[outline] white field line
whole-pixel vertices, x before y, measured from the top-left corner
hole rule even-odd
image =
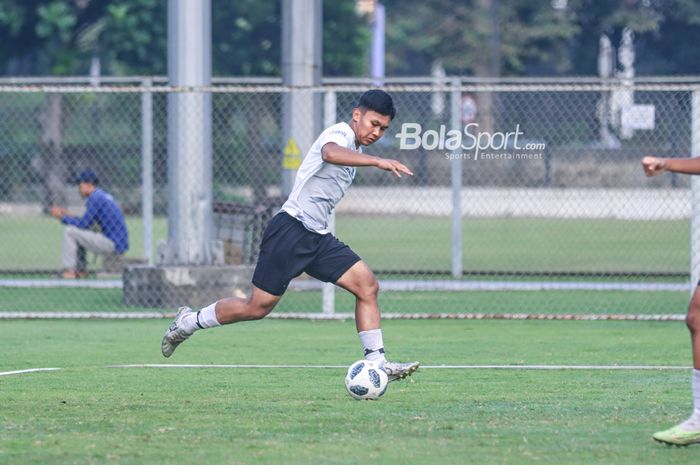
[[[420,369],[460,369],[464,370],[485,369],[526,370],[691,370],[690,366],[643,365],[642,365],[421,365]],[[209,368],[220,369],[342,369],[347,369],[345,365],[260,365],[238,364],[217,365],[193,364],[128,364],[124,365],[111,365],[107,368],[127,368],[186,369],[190,368],[203,369]]]
[[[5,376],[36,372],[53,371],[57,371],[62,369],[60,368],[34,368],[30,369],[27,369],[19,370],[4,372],[0,372],[0,376]]]
[[[652,370],[659,371],[682,370],[690,370],[690,366],[642,365],[427,365],[419,368],[431,370],[435,369],[466,370],[494,369],[499,370],[586,370],[615,371],[626,370],[631,371]],[[221,365],[175,364],[128,364],[124,365],[110,365],[105,368],[132,369],[130,368],[153,369],[347,369],[345,365],[253,365],[243,364]],[[37,368],[0,372],[0,376],[6,376],[38,372],[58,371],[63,369],[53,367],[49,368]]]

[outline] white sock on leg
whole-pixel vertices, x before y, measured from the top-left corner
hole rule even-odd
[[[222,326],[221,325],[216,318],[216,314],[215,310],[216,302],[200,310],[200,311],[192,313],[183,319],[183,325],[188,332],[194,332],[200,329],[204,329],[213,327]]]
[[[693,369],[692,382],[692,388],[694,403],[694,409],[692,417],[696,420],[700,427],[700,370],[696,369]]]
[[[364,351],[364,355],[367,360],[374,361],[381,363],[385,362],[386,360],[384,353],[384,347],[382,333],[381,329],[375,329],[371,330],[363,331],[358,332]]]
[[[693,369],[692,374],[692,389],[694,408],[692,415],[684,422],[679,425],[683,430],[692,431],[700,430],[700,370]]]

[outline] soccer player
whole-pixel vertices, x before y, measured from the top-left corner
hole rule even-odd
[[[686,445],[700,442],[700,282],[690,301],[686,318],[686,324],[690,331],[694,368],[692,372],[692,392],[694,403],[694,410],[690,417],[685,421],[667,430],[655,433],[652,437],[658,441],[669,444],[678,445]],[[700,157],[692,158],[667,158],[645,157],[641,160],[646,176],[654,176],[666,171],[687,174],[700,174]]]
[[[324,130],[307,153],[297,173],[293,190],[281,209],[266,227],[252,281],[252,293],[247,299],[231,298],[222,299],[198,311],[183,306],[162,339],[162,352],[165,357],[171,356],[176,347],[198,330],[244,321],[261,319],[270,313],[283,295],[292,279],[304,272],[322,281],[334,283],[352,293],[356,298],[355,313],[356,326],[366,359],[377,361],[391,381],[405,378],[418,368],[419,362],[404,363],[390,362],[385,359],[377,296],[379,288],[377,280],[368,266],[356,253],[330,233],[328,226],[330,216],[352,182],[357,167],[366,166],[378,168],[392,173],[398,177],[414,174],[405,165],[395,160],[364,154],[361,148],[372,144],[381,138],[393,119],[396,111],[391,96],[384,91],[376,89],[365,92],[354,109],[350,121],[338,123]]]

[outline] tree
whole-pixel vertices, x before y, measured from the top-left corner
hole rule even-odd
[[[484,76],[551,75],[596,75],[599,37],[606,33],[614,43],[619,43],[623,29],[627,27],[634,31],[638,74],[694,74],[700,72],[700,49],[688,45],[700,38],[700,4],[695,0],[567,0],[562,9],[554,8],[552,2],[534,2],[523,0],[471,0],[458,2],[450,0],[385,0],[389,25],[387,32],[387,75],[427,75],[436,59],[443,64],[448,74]]]
[[[239,0],[232,3],[226,8],[219,8],[218,2],[213,17],[213,48],[215,74],[226,76],[281,76],[281,1],[260,2],[255,0]],[[368,67],[368,51],[371,38],[367,22],[355,13],[354,2],[323,0],[322,38],[323,46],[323,76],[360,76],[366,74]]]
[[[369,71],[369,50],[371,42],[371,31],[366,19],[356,14],[354,2],[342,1],[324,0],[323,5],[323,76],[366,76]]]
[[[580,32],[572,39],[569,49],[572,65],[569,73],[580,75],[597,75],[597,64],[600,35],[605,34],[611,39],[613,44],[619,44],[624,27],[628,27],[635,33],[636,37],[656,30],[663,16],[650,3],[636,0],[618,0],[610,2],[601,2],[593,0],[572,0],[569,7],[575,11],[575,20]],[[643,59],[639,54],[637,64]]]
[[[651,75],[668,74],[681,75],[700,74],[700,48],[690,45],[700,43],[700,4],[695,0],[656,1],[653,5],[659,17],[659,21],[655,28],[637,34],[637,50],[638,70],[639,74]]]
[[[159,51],[157,36],[166,29],[151,19],[164,11],[159,0],[119,0],[110,2],[90,0],[30,0],[22,2],[4,2],[0,7],[0,37],[0,57],[9,73],[62,75],[85,74],[93,58],[102,58],[110,72],[126,69],[145,69],[144,64],[154,65],[165,63],[163,40]],[[69,175],[69,161],[65,152],[63,130],[71,116],[64,105],[65,95],[54,93],[47,94],[37,118],[41,131],[38,151],[30,162],[36,173],[45,207],[65,203],[62,188]]]
[[[13,1],[8,0],[0,5],[0,61],[8,74],[43,75],[87,75],[92,57],[99,57],[106,74],[126,74],[137,73],[160,74],[165,71],[166,57],[166,25],[164,21],[166,13],[165,2],[158,0],[40,0]]]
[[[212,2],[212,32],[213,40],[212,49],[214,74],[225,76],[279,76],[281,72],[281,42],[281,10],[280,1],[261,2],[254,0],[238,0],[234,2]]]
[[[55,0],[48,2],[30,0],[23,3],[4,3],[0,12],[0,21],[3,25],[7,35],[0,50],[0,55],[8,61],[10,70],[14,65],[20,71],[31,69],[35,66],[44,67],[53,74],[68,74],[75,66],[76,54],[71,51],[75,31],[92,20],[94,13],[89,2],[70,2],[62,0]],[[41,135],[39,139],[39,150],[32,160],[31,165],[37,173],[45,209],[54,204],[65,204],[62,187],[68,174],[68,165],[63,148],[63,128],[65,121],[62,95],[58,94],[47,94],[44,106],[40,110],[38,122],[41,128]]]
[[[574,23],[572,12],[555,10],[548,2],[532,2],[524,0],[475,0],[460,2],[445,0],[386,0],[388,22],[392,25],[387,30],[387,74],[410,75],[427,75],[436,59],[443,63],[448,74],[490,76],[523,74],[528,68],[538,65],[546,65],[552,68],[562,67],[564,44],[577,33],[578,29]]]
[[[162,0],[112,0],[108,2],[102,0],[98,2],[104,5],[99,19],[77,33],[77,41],[81,52],[99,57],[104,69],[108,75],[164,75],[167,70],[167,2]]]
[[[15,75],[87,75],[93,57],[99,57],[103,73],[109,75],[164,75],[167,70],[167,2],[163,0],[4,0],[0,5],[0,73]],[[212,0],[212,56],[214,75],[231,76],[281,76],[281,8],[279,0],[261,2],[254,0],[221,1]],[[366,71],[370,35],[366,21],[354,12],[354,3],[323,0],[323,65],[325,75],[363,75]]]

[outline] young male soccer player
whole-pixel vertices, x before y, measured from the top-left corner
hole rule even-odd
[[[689,304],[686,319],[687,326],[690,331],[694,368],[692,372],[692,392],[694,403],[694,410],[690,417],[685,421],[667,430],[655,433],[652,437],[658,441],[669,444],[680,445],[686,445],[700,442],[700,282],[694,293]],[[683,159],[644,157],[642,163],[646,176],[654,176],[666,171],[688,174],[700,174],[700,157]]]
[[[386,361],[380,322],[380,313],[377,300],[378,282],[369,267],[348,247],[331,234],[328,228],[329,217],[355,177],[355,166],[369,166],[392,172],[396,176],[413,174],[406,166],[397,161],[362,153],[362,146],[370,145],[382,137],[395,115],[395,110],[392,99],[386,92],[374,89],[362,94],[349,123],[342,122],[325,129],[307,153],[298,171],[293,189],[281,210],[270,222],[264,232],[257,264],[252,281],[252,292],[248,299],[224,298],[196,312],[187,307],[182,307],[162,339],[162,352],[165,357],[171,356],[176,347],[198,330],[244,321],[261,319],[270,313],[286,290],[290,280],[304,272],[322,281],[334,283],[355,295],[356,299],[355,311],[356,327],[367,359],[377,361],[392,381],[405,378],[418,368],[419,362],[403,363]]]

